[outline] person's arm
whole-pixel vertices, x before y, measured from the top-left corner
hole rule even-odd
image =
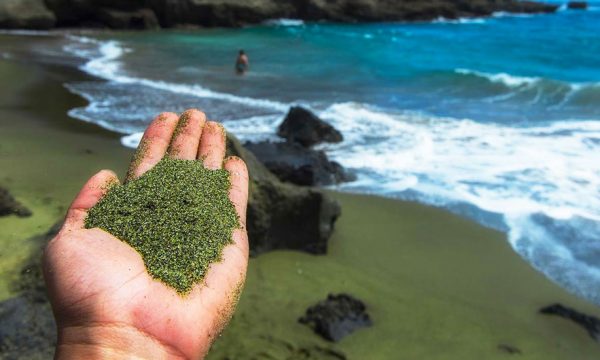
[[[182,296],[148,274],[140,254],[127,244],[101,229],[84,229],[84,223],[88,210],[102,198],[110,184],[119,181],[113,172],[104,170],[90,178],[72,203],[60,233],[48,243],[44,253],[44,276],[58,329],[56,359],[97,359],[106,358],[175,359],[179,358],[198,359],[206,354],[212,342],[229,320],[244,282],[248,259],[248,242],[245,227],[248,192],[248,173],[243,160],[233,157],[225,159],[225,132],[220,124],[206,120],[205,115],[198,110],[187,110],[181,118],[171,113],[162,114],[151,123],[145,133],[130,168],[127,179],[132,180],[142,175],[166,156],[188,160],[202,159],[204,166],[211,169],[223,168],[229,172],[231,186],[229,197],[236,209],[241,227],[233,232],[232,243],[223,249],[221,261],[210,266],[203,283],[195,286],[188,295]]]
[[[186,355],[175,348],[166,345],[146,334],[140,333],[138,329],[127,326],[105,326],[101,325],[89,326],[85,325],[60,329],[55,355],[55,359],[163,359],[186,359]],[[203,352],[209,351],[207,347]]]

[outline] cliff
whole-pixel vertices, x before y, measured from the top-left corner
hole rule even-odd
[[[275,18],[291,18],[311,21],[354,22],[397,21],[421,21],[432,20],[440,17],[449,18],[488,16],[497,11],[520,13],[543,13],[556,11],[557,6],[528,1],[506,0],[433,0],[427,1],[409,0],[232,0],[29,0],[3,0],[0,4],[0,28],[48,29],[55,27],[103,27],[121,29],[139,29],[180,27],[185,26],[220,27],[236,27],[256,23]]]

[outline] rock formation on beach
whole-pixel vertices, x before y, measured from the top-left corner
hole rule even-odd
[[[341,182],[352,181],[356,179],[354,175],[348,172],[338,163],[334,161],[330,161],[324,151],[313,149],[312,146],[326,142],[331,143],[337,143],[343,141],[343,135],[331,125],[320,119],[310,111],[301,107],[293,106],[289,111],[285,118],[278,128],[277,134],[286,140],[283,142],[264,141],[254,143],[248,142],[243,145],[249,150],[274,174],[282,181],[305,186],[313,186],[337,184]]]
[[[298,143],[306,148],[323,142],[336,143],[343,141],[343,136],[339,131],[329,124],[320,119],[314,114],[308,110],[298,106],[292,106],[284,120],[278,128],[277,135],[291,142]]]
[[[334,224],[341,212],[339,204],[323,191],[312,188],[300,187],[282,182],[273,174],[249,151],[243,147],[236,138],[228,134],[227,141],[227,155],[239,156],[246,162],[250,177],[250,184],[247,227],[252,255],[276,249],[287,249],[304,251],[315,254],[324,254],[327,249],[327,242],[333,231]]]
[[[0,216],[5,216],[14,214],[20,217],[27,217],[32,215],[31,211],[24,206],[13,197],[7,189],[0,187]]]
[[[9,28],[44,29],[48,29],[52,27],[56,24],[56,18],[53,12],[50,11],[43,0],[2,0],[0,3],[0,28]]]
[[[586,10],[588,7],[588,3],[585,1],[570,1],[567,5],[568,9],[581,10]]]
[[[53,357],[56,339],[56,331],[54,317],[47,297],[42,273],[41,258],[43,246],[58,233],[62,224],[57,222],[47,233],[30,239],[37,246],[37,250],[32,253],[21,270],[19,278],[12,287],[19,295],[0,302],[0,359],[49,359]]]
[[[355,176],[347,171],[338,163],[334,161],[330,161],[324,151],[307,148],[305,148],[295,143],[285,142],[273,142],[266,141],[255,143],[247,143],[243,145],[249,150],[273,173],[282,181],[304,186],[316,186],[337,184],[343,182],[355,180]]]
[[[308,308],[305,315],[301,317],[298,321],[311,327],[315,333],[330,341],[336,342],[360,328],[372,326],[372,322],[370,317],[366,310],[366,304],[350,295],[341,293],[336,295],[331,294],[324,300]]]
[[[528,1],[506,0],[438,0],[422,1],[400,0],[338,0],[332,1],[316,0],[127,0],[3,0],[0,4],[0,28],[9,28],[48,29],[54,27],[99,27],[140,29],[162,27],[196,26],[209,27],[235,27],[262,22],[269,19],[290,18],[312,21],[357,22],[392,21],[429,21],[440,17],[449,18],[488,16],[497,11],[520,13],[543,13],[556,11],[558,6]]]
[[[558,303],[544,307],[538,311],[541,313],[547,315],[555,315],[572,321],[582,327],[587,331],[591,338],[599,342],[600,342],[600,319],[596,317],[582,313],[574,309],[570,308]]]

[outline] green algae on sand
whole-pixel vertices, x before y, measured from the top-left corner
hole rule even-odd
[[[107,193],[89,212],[85,222],[85,228],[99,227],[126,242],[141,254],[150,275],[172,287],[181,294],[187,294],[194,285],[203,279],[211,263],[219,261],[224,247],[231,242],[232,232],[239,227],[239,220],[234,206],[229,199],[228,194],[230,186],[229,174],[225,169],[211,170],[205,168],[201,161],[181,160],[165,158],[139,178],[122,185],[113,185]]]

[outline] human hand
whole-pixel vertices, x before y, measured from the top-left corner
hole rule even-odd
[[[172,113],[161,114],[147,128],[130,168],[127,179],[135,179],[150,169],[166,155],[176,158],[192,160],[202,158],[205,167],[212,169],[224,167],[230,174],[231,184],[229,196],[239,216],[241,227],[233,232],[233,243],[224,248],[221,261],[211,265],[203,283],[196,285],[188,295],[181,296],[173,289],[148,274],[140,254],[126,243],[98,228],[84,229],[84,221],[88,210],[102,198],[109,184],[118,180],[113,172],[104,170],[91,177],[72,203],[61,231],[48,245],[44,254],[44,275],[58,328],[57,359],[130,358],[159,359],[183,358],[190,359],[202,358],[208,351],[212,342],[231,317],[245,279],[248,257],[248,242],[245,228],[248,191],[248,172],[242,159],[230,158],[223,162],[225,154],[225,132],[218,123],[206,121],[204,114],[197,110],[188,110],[184,114],[187,118],[176,131],[178,116]]]

